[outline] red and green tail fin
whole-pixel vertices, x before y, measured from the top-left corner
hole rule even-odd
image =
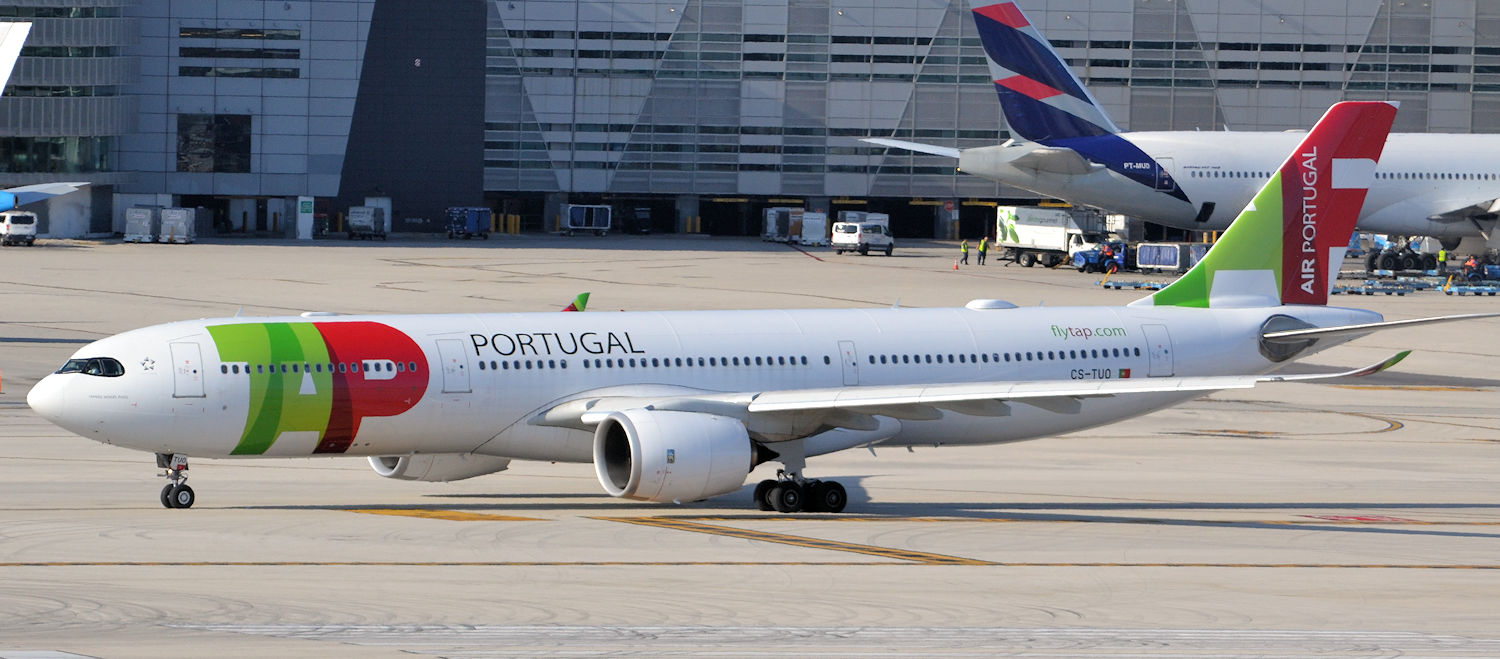
[[[585,310],[590,294],[591,293],[585,292],[579,294],[572,303],[562,310],[565,312],[580,312]]]
[[[1276,306],[1286,304],[1324,305],[1336,277],[1396,113],[1396,104],[1387,102],[1340,102],[1331,107],[1199,263],[1171,285],[1131,305],[1150,306],[1223,307]]]

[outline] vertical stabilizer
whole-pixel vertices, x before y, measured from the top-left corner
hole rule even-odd
[[[31,23],[13,22],[0,22],[0,94],[2,94],[31,27]]]
[[[1194,307],[1244,307],[1289,304],[1326,305],[1396,112],[1396,104],[1388,102],[1341,102],[1331,107],[1199,263],[1171,285],[1131,305],[1164,305]]]
[[[1042,34],[1032,25],[1014,1],[976,7],[973,11],[978,32],[989,60],[989,68],[1008,124],[1012,133],[1028,141],[1047,142],[1063,139],[1114,134],[1120,132],[1098,103]]]

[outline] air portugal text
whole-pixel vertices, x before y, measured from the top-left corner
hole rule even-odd
[[[1301,154],[1301,163],[1303,170],[1301,177],[1302,189],[1301,238],[1300,288],[1306,295],[1315,295],[1318,258],[1317,242],[1318,224],[1318,173],[1316,166],[1318,156],[1316,146],[1309,151]]]
[[[642,354],[646,351],[635,348],[629,332],[586,332],[576,333],[537,332],[533,333],[498,333],[489,335],[475,334],[470,335],[476,356],[484,356],[486,352],[499,356],[516,356],[535,355],[539,356],[587,354],[593,355]]]

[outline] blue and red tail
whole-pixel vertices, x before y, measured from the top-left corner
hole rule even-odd
[[[1120,132],[1098,103],[1042,34],[1032,25],[1014,1],[977,7],[973,10],[978,32],[988,57],[992,77],[1011,131],[1015,135],[1029,141],[1047,143],[1072,138],[1101,136]]]

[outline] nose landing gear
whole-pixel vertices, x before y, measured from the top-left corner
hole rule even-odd
[[[171,481],[163,487],[160,496],[161,504],[167,508],[190,508],[195,501],[195,494],[191,487],[186,484],[188,465],[188,456],[179,454],[156,453],[158,467],[166,470],[160,475]]]

